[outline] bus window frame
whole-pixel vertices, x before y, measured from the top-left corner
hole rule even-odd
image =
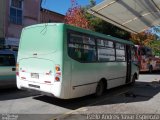
[[[121,43],[119,42],[115,42],[115,46],[116,58],[116,62],[126,62],[127,61],[126,58],[127,60],[126,49],[126,44]],[[117,50],[124,50],[124,55],[125,53],[124,57],[125,55],[125,60],[123,61],[117,60]],[[124,45],[124,49],[116,48],[116,44],[120,44]]]
[[[1,56],[5,58],[7,61],[5,61],[9,63],[5,64],[3,62],[0,66],[0,67],[4,67],[8,66],[9,67],[17,65],[16,64],[15,55],[13,54],[1,54]],[[11,63],[11,61],[12,61],[12,62]]]
[[[67,53],[70,58],[78,62],[83,63],[99,63],[114,62],[126,62],[127,60],[126,49],[126,45],[129,45],[130,47],[130,44],[127,44],[112,40],[108,38],[108,39],[92,35],[85,33],[84,33],[77,31],[68,29],[66,30],[67,32],[66,31],[67,37]],[[72,57],[71,55],[70,57],[69,50],[69,45],[70,43],[73,44],[87,45],[91,46],[95,46],[96,56],[96,60],[91,62],[83,61],[81,61]],[[113,48],[114,48],[115,54],[115,60],[113,61],[99,61],[98,58],[98,47]],[[94,38],[95,42],[95,45],[90,44],[78,43],[74,42],[70,42],[70,34],[76,34],[80,35]],[[120,50],[124,50],[125,54],[125,61],[117,61],[117,55],[116,48],[117,50],[116,46],[116,43],[124,45],[124,49],[120,49]],[[99,39],[113,42],[113,47],[101,46],[97,44],[97,40]]]
[[[97,53],[96,40],[94,36],[87,34],[75,31],[71,30],[67,30],[67,53],[70,58],[77,61],[77,62],[84,63],[96,63],[97,61]],[[76,59],[71,56],[70,57],[69,50],[69,44],[75,44],[84,45],[82,46],[86,45],[90,46],[95,47],[96,58],[95,61],[87,62],[88,61],[83,61]],[[91,37],[94,38],[95,44],[96,45],[88,44],[81,43],[75,42],[70,42],[70,34],[75,34],[83,36]],[[84,48],[83,50],[85,50]]]
[[[97,41],[98,39],[106,41],[111,42],[113,43],[113,47],[106,46],[104,45],[100,45],[96,44],[97,49],[97,62],[116,62],[116,58],[115,49],[115,44],[114,46],[115,42],[110,40],[98,37],[97,36],[96,42],[97,44]],[[110,48],[114,49],[114,57],[115,59],[111,61],[102,61],[98,60],[98,49],[101,48]]]

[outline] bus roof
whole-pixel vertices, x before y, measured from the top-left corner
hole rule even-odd
[[[88,34],[102,38],[107,39],[118,42],[126,44],[134,45],[134,43],[128,40],[126,40],[118,38],[108,35],[107,35],[100,33],[85,29],[78,27],[63,23],[45,23],[41,24],[38,24],[29,26],[24,28],[23,30],[35,27],[40,27],[45,26],[45,27],[54,25],[55,27],[55,25],[58,26],[65,27],[63,28],[68,29],[79,32],[86,34]]]

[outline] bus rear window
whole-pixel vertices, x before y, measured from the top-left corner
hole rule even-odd
[[[1,54],[0,57],[0,66],[15,66],[15,59],[14,55],[8,54]]]

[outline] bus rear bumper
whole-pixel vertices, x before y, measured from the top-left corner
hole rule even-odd
[[[31,92],[35,92],[37,94],[44,95],[52,97],[56,97],[51,93],[50,93],[38,90],[24,87],[19,88],[22,90],[25,90]]]
[[[64,96],[64,92],[62,95],[61,84],[60,82],[57,82],[53,84],[42,84],[29,81],[25,80],[22,80],[17,77],[17,88],[19,89],[26,90],[32,92],[36,92],[36,93],[38,92],[40,94],[49,96],[62,99],[66,99],[69,97]]]

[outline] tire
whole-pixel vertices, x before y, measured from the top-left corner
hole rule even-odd
[[[95,96],[98,97],[102,96],[102,95],[104,92],[105,86],[103,81],[102,80],[98,82],[96,89]]]
[[[152,73],[153,72],[153,68],[151,64],[149,67],[149,73]]]
[[[131,85],[134,85],[136,80],[136,75],[134,75],[132,79]]]

